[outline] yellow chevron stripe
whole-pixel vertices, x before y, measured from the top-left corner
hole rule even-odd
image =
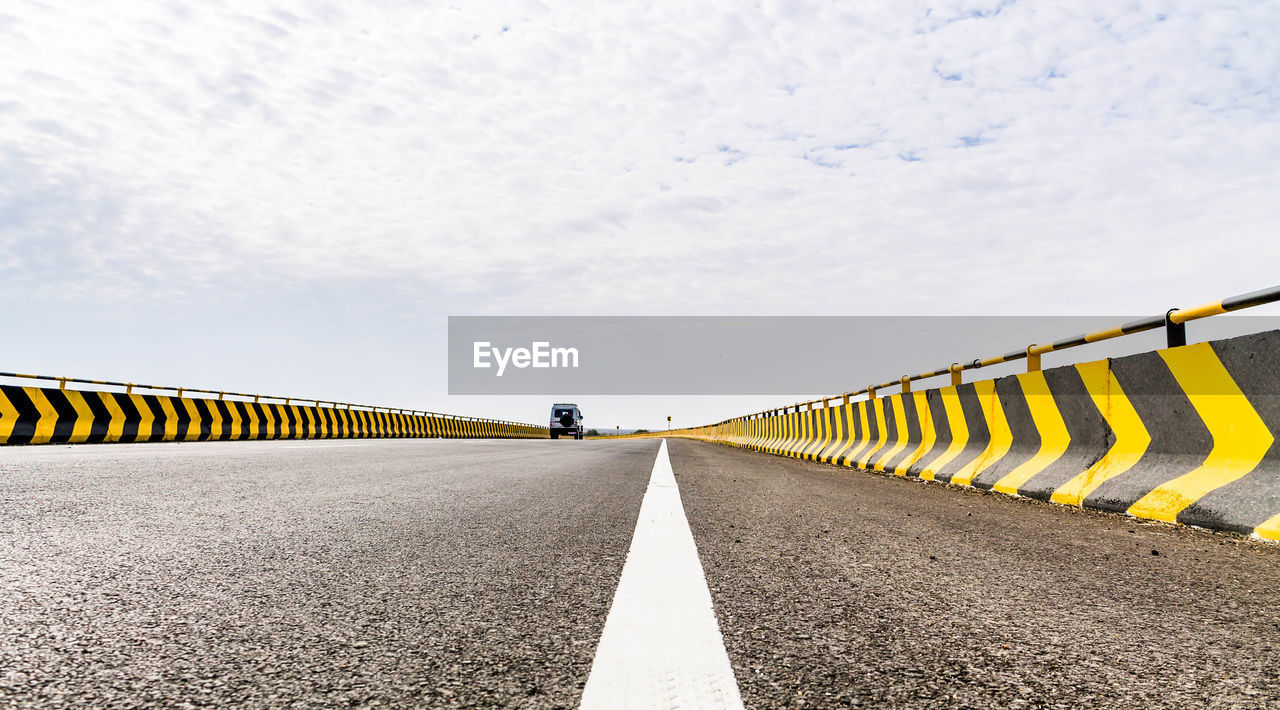
[[[146,441],[151,435],[154,422],[154,416],[150,408],[141,396],[134,394],[127,394],[134,407],[139,412],[139,419],[135,441]]]
[[[319,435],[318,424],[310,406],[306,407],[302,407],[301,410],[305,415],[308,425],[308,429],[312,434],[312,438],[324,438]]]
[[[1057,488],[1051,497],[1051,501],[1065,505],[1082,506],[1084,499],[1105,482],[1129,470],[1140,460],[1151,442],[1151,438],[1140,417],[1118,382],[1107,360],[1079,364],[1075,366],[1095,406],[1115,436],[1115,442],[1104,456],[1083,472]]]
[[[247,416],[245,425],[250,437],[256,438],[261,437],[268,440],[274,438],[272,411],[271,405],[260,403],[256,406],[252,402],[247,402],[245,407]]]
[[[831,435],[828,442],[823,448],[822,453],[826,455],[820,456],[820,460],[826,463],[833,463],[835,451],[839,449],[839,444],[844,438],[845,414],[843,405],[837,405],[832,413],[831,419],[833,423]],[[834,450],[830,452],[826,451],[830,446]]]
[[[870,462],[872,456],[884,446],[887,438],[885,427],[885,416],[883,408],[883,398],[877,398],[868,400],[867,404],[874,412],[877,425],[877,440],[874,446],[864,453],[857,463],[860,468],[867,468]]]
[[[234,402],[226,402],[228,414],[229,434],[231,440],[239,440],[243,438],[242,435],[243,430],[242,419]]]
[[[18,412],[9,399],[7,395],[0,391],[0,444],[4,444],[8,442],[18,418]]]
[[[85,394],[79,391],[71,390],[64,390],[65,396],[76,412],[73,431],[67,443],[82,443],[90,436],[93,422],[93,414],[85,399]]]
[[[1255,528],[1254,534],[1263,539],[1276,541],[1280,541],[1280,514],[1277,514],[1260,525]]]
[[[1208,344],[1202,343],[1158,351],[1213,437],[1213,446],[1207,458],[1195,469],[1161,485],[1134,503],[1127,512],[1135,516],[1174,522],[1178,513],[1211,491],[1238,479],[1255,470],[1275,439]]]
[[[806,417],[810,424],[810,430],[808,440],[803,450],[805,460],[812,460],[816,451],[820,450],[820,442],[825,433],[825,424],[819,415],[821,410],[814,410],[806,413]]]
[[[898,475],[906,475],[912,465],[923,458],[932,448],[937,439],[927,399],[927,392],[918,391],[911,393],[914,399],[921,432],[921,442],[913,452],[901,463],[895,468],[894,473]]]
[[[820,415],[819,420],[821,424],[822,434],[822,442],[813,450],[813,459],[819,461],[823,461],[823,454],[834,439],[834,435],[838,425],[838,418],[837,414],[838,410],[831,407],[824,407],[819,411]]]
[[[222,434],[222,418],[219,410],[213,400],[206,400],[205,403],[210,413],[210,440],[217,440],[221,438]]]
[[[109,413],[108,430],[103,442],[117,442],[122,438],[125,415],[114,396],[110,393],[97,391],[97,395]]]
[[[35,425],[35,432],[29,443],[34,444],[48,443],[53,435],[57,419],[56,411],[39,388],[31,388],[25,387],[23,388],[39,413],[39,417]]]
[[[859,434],[857,444],[848,454],[846,458],[846,465],[851,466],[857,466],[857,457],[871,442],[869,431],[869,416],[867,411],[869,400],[856,403],[860,426]]]
[[[1040,446],[1037,453],[1004,476],[993,486],[993,490],[1016,496],[1021,486],[1061,457],[1069,446],[1070,438],[1063,418],[1054,400],[1042,370],[1016,375],[1029,408],[1035,427],[1040,435]]]
[[[176,439],[177,422],[176,421],[176,413],[172,405],[172,399],[167,396],[161,395],[156,397],[161,406],[162,411],[165,416],[164,427],[164,431],[162,437],[162,441],[172,441]]]
[[[827,423],[827,409],[825,408],[814,410],[813,416],[816,432],[812,446],[808,447],[806,457],[810,460],[817,460],[820,453],[830,439],[830,434],[829,427]]]
[[[957,386],[948,386],[938,390],[943,403],[945,412],[951,433],[952,439],[947,449],[927,464],[921,474],[921,479],[933,481],[939,471],[959,455],[967,443],[969,434],[959,399]]]
[[[293,405],[275,404],[277,411],[278,428],[282,439],[294,439],[298,437],[299,426],[295,423],[291,423],[290,418],[291,412],[296,413],[293,408]]]
[[[951,478],[951,482],[960,485],[970,485],[973,479],[1006,455],[1012,444],[1012,434],[1000,404],[993,379],[974,383],[981,409],[988,426],[990,437],[987,446],[981,455],[964,466],[956,475]]]
[[[831,463],[838,463],[848,450],[854,446],[855,442],[853,434],[854,429],[853,424],[853,419],[856,406],[853,402],[842,406],[842,416],[840,417],[843,430],[841,438],[848,440],[835,452],[831,458]]]
[[[907,420],[903,404],[903,398],[901,394],[894,394],[890,398],[894,406],[894,417],[897,434],[897,443],[876,460],[874,468],[878,471],[884,471],[885,464],[903,450],[908,444]]]
[[[203,422],[193,400],[186,398],[181,398],[180,403],[187,411],[191,419],[189,423],[185,440],[190,441],[198,441],[202,433]]]

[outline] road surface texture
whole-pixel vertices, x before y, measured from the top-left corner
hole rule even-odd
[[[1280,708],[1280,548],[1224,535],[875,474],[697,442],[673,440],[668,449],[742,697],[747,707],[1147,707]]]
[[[659,448],[658,441],[386,441],[185,443],[0,449],[0,707],[335,707],[576,707],[588,677]],[[747,707],[1280,707],[1280,548],[1227,536],[808,463],[697,442],[668,440],[670,460],[742,699]]]
[[[384,440],[357,442],[227,442],[0,449],[0,706],[253,706],[576,706],[627,551],[659,441],[563,442]]]

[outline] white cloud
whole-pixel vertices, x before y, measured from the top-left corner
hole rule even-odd
[[[1280,202],[1280,6],[1268,0],[1230,4],[1185,1],[753,3],[368,3],[38,3],[19,0],[0,12],[0,234],[2,286],[15,294],[97,299],[197,293],[227,282],[300,284],[373,278],[470,298],[466,312],[559,310],[541,298],[550,288],[572,288],[577,309],[594,312],[821,312],[1025,310],[1143,312],[1175,298],[1210,298],[1274,282]]]

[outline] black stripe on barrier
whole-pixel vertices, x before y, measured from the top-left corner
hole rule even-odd
[[[251,421],[251,438],[258,440],[263,440],[268,437],[267,430],[267,421],[265,412],[260,403],[254,402],[245,402],[243,406],[245,407]]]
[[[213,435],[213,417],[207,400],[201,399],[192,399],[189,400],[196,411],[196,415],[199,421],[192,423],[198,430],[197,441],[208,441]],[[190,435],[190,429],[187,434]]]
[[[185,440],[190,432],[190,427],[192,423],[191,415],[180,398],[164,395],[160,395],[165,401],[166,399],[175,413],[176,431],[175,440]]]
[[[22,387],[6,385],[0,385],[0,388],[18,414],[17,418],[9,437],[10,443],[19,444],[25,444],[30,442],[34,436],[39,418],[39,411]]]
[[[896,454],[885,466],[885,471],[894,472],[912,455],[923,440],[922,431],[920,425],[920,416],[914,395],[903,393],[900,398],[905,416],[907,444],[900,453]]]
[[[861,422],[860,414],[861,408],[863,403],[859,402],[850,404],[850,409],[848,413],[848,421],[850,425],[850,439],[854,442],[860,441],[864,435],[864,429]],[[853,445],[844,451],[838,457],[836,462],[840,465],[849,466],[853,465],[852,455],[857,447],[856,442]]]
[[[297,438],[297,423],[291,406],[283,404],[277,404],[273,405],[277,412],[278,418],[282,424],[279,438],[291,440]]]
[[[326,407],[321,407],[317,409],[323,418],[323,432],[324,438],[336,438],[336,434],[337,430],[336,426],[335,417],[336,412],[332,408]]]
[[[86,406],[89,410],[91,419],[88,434],[84,441],[86,443],[100,443],[108,437],[110,429],[110,412],[101,397],[115,396],[109,393],[83,392],[82,396]],[[121,410],[127,413],[133,409],[132,405],[129,410]],[[135,434],[137,426],[135,422]]]
[[[866,411],[867,433],[867,440],[865,448],[858,452],[855,457],[855,465],[869,466],[872,462],[873,453],[879,442],[881,428],[877,416],[880,398],[865,400],[859,404]],[[865,460],[866,464],[859,464]]]
[[[830,462],[831,451],[838,445],[838,438],[842,433],[838,423],[840,407],[828,407],[821,410],[821,416],[828,441],[815,452],[815,459],[822,462]]]
[[[142,419],[142,414],[138,409],[132,397],[127,394],[113,394],[114,401],[123,415],[119,441],[123,443],[137,442]],[[83,392],[86,401],[92,410],[91,399],[99,399],[90,392]],[[95,424],[98,419],[96,412],[93,417]]]
[[[42,391],[56,414],[53,431],[49,443],[65,443],[70,440],[74,430],[77,418],[77,413],[75,408],[68,399],[64,391],[59,389],[47,389]]]
[[[1039,453],[1042,442],[1041,434],[1035,424],[1026,395],[1017,376],[1010,376],[995,380],[995,393],[1012,436],[1010,449],[1003,457],[973,479],[971,486],[988,491],[1006,475],[1033,458]]]
[[[833,453],[833,463],[844,465],[842,454],[847,453],[856,437],[857,431],[857,423],[856,404],[852,402],[841,407],[842,427],[842,435],[840,445]]]
[[[306,439],[306,421],[302,408],[297,405],[291,404],[281,405],[290,421],[290,430],[291,434],[290,439],[297,440]]]
[[[1136,501],[1170,479],[1169,471],[1190,471],[1205,459],[1213,444],[1212,437],[1160,356],[1155,353],[1146,353],[1111,360],[1112,371],[1146,428],[1152,440],[1142,458],[1130,470],[1103,483],[1085,499],[1086,506],[1109,511],[1124,512]]]
[[[153,442],[163,440],[167,418],[157,396],[152,394],[142,394],[137,396],[142,402],[142,406],[147,408],[147,413],[152,418],[150,430],[143,438],[139,430],[139,436],[135,437],[135,441]],[[101,436],[107,435],[104,430]],[[142,414],[141,407],[138,414]]]
[[[888,469],[885,465],[880,463],[889,455],[896,443],[899,435],[897,418],[899,405],[899,398],[891,396],[882,397],[885,429],[885,440],[881,449],[874,454],[868,464],[873,469]]]
[[[1280,397],[1276,396],[1275,388],[1280,382],[1280,332],[1270,331],[1258,335],[1250,342],[1224,341],[1211,344],[1215,353],[1275,440],[1253,471],[1204,495],[1179,513],[1176,520],[1181,523],[1226,530],[1248,534],[1280,510]]]
[[[317,438],[314,426],[314,419],[311,415],[312,407],[304,405],[298,405],[296,413],[301,431],[302,438],[309,439]]]
[[[937,472],[935,479],[949,482],[955,474],[983,453],[990,441],[990,432],[977,395],[975,387],[972,383],[965,383],[957,386],[958,398],[968,433],[967,441],[959,454]]]
[[[1069,445],[1060,458],[1025,482],[1017,491],[1021,495],[1047,502],[1057,489],[1089,468],[1107,453],[1116,440],[1115,435],[1093,401],[1076,367],[1063,367],[1045,371],[1045,379],[1069,437]]]
[[[930,448],[907,469],[906,475],[919,478],[930,462],[949,446],[950,431],[939,389],[925,391],[925,402],[929,419],[929,424],[933,430],[933,442]]]
[[[211,400],[210,403],[211,408],[216,409],[216,413],[221,422],[220,430],[216,435],[216,440],[223,441],[231,440],[234,437],[239,438],[239,433],[234,425],[235,418],[233,416],[227,402],[223,400]]]
[[[806,458],[805,454],[812,443],[814,436],[814,419],[812,410],[804,410],[798,415],[799,423],[799,439],[795,447],[795,455],[799,458]]]
[[[252,439],[250,425],[250,415],[245,402],[241,401],[230,401],[227,404],[229,410],[234,410],[235,414],[240,419],[240,426],[238,439],[243,440],[248,440]]]

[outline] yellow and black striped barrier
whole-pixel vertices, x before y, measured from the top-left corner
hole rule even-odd
[[[919,391],[905,391],[858,401],[841,398],[813,402],[702,427],[643,435],[690,437],[787,456],[983,489],[1052,502],[1253,535],[1280,542],[1280,332],[1270,331],[1226,340],[1173,347],[1159,351]]]
[[[0,445],[231,440],[421,437],[442,438],[549,438],[545,426],[433,413],[316,402],[299,404],[283,397],[281,402],[182,397],[187,390],[176,389],[177,395],[133,392],[137,385],[56,378],[35,378],[61,380],[63,386],[55,388],[0,385]],[[96,391],[65,389],[66,381],[125,386],[126,392]],[[0,373],[9,377],[33,377],[10,373]]]

